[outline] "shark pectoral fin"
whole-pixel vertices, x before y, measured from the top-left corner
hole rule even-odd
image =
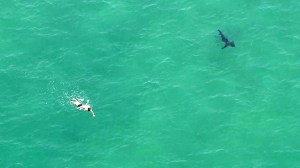
[[[226,48],[228,45],[227,44],[223,47],[222,48],[222,49]]]

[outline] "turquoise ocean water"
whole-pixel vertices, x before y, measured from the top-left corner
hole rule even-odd
[[[34,0],[28,1],[14,0],[8,1],[2,0],[0,4],[0,62],[0,84],[1,88],[0,115],[0,168],[7,168],[193,168],[262,168],[266,167],[287,168],[300,167],[300,54],[300,0],[253,0],[249,1],[233,0],[173,0]],[[90,113],[78,110],[68,102],[73,97],[81,97],[89,100],[96,114],[94,119]],[[235,41],[236,48],[219,49],[223,46],[216,29],[221,29],[230,39]]]

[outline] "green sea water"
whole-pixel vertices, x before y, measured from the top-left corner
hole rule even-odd
[[[2,0],[0,4],[0,85],[1,89],[0,114],[0,168],[211,168],[300,168],[300,54],[300,0],[252,0],[246,1],[222,0],[126,0],[34,0],[28,1],[14,0],[8,1]],[[70,102],[72,97],[89,98],[96,115],[94,119],[90,113],[77,110]],[[221,50],[223,45],[217,33],[220,28],[229,39],[235,41],[236,47]]]

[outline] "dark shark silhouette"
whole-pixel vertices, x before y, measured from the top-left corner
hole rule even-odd
[[[219,30],[218,29],[219,33],[220,37],[221,35],[221,39],[225,44],[224,48],[223,46],[222,49],[223,49],[229,46],[234,47],[235,47],[234,41],[229,41],[227,37]]]

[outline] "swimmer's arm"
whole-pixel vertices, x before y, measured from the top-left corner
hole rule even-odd
[[[95,115],[93,111],[94,110],[89,111],[92,113],[93,117],[95,117]]]

